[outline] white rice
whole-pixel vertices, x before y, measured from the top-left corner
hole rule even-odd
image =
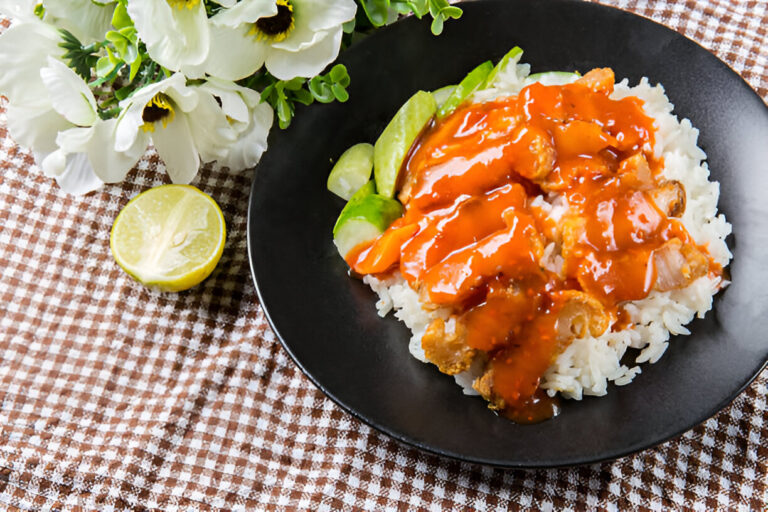
[[[671,334],[678,335],[691,334],[685,326],[697,315],[701,318],[711,308],[713,295],[727,283],[705,275],[682,289],[665,292],[652,292],[647,298],[625,304],[632,323],[630,327],[619,332],[608,332],[598,337],[589,336],[574,340],[542,377],[541,385],[551,396],[559,392],[567,398],[580,399],[585,395],[606,395],[609,381],[619,386],[627,384],[642,371],[638,364],[656,362],[665,352]],[[705,152],[697,146],[698,131],[687,118],[679,121],[661,85],[651,86],[645,77],[637,86],[629,87],[626,79],[616,84],[612,99],[635,96],[643,100],[645,113],[653,118],[657,129],[654,154],[664,158],[663,178],[681,181],[686,191],[686,208],[681,220],[696,243],[706,246],[712,259],[725,268],[732,256],[724,240],[731,232],[731,226],[722,214],[718,215],[719,183],[710,181]],[[398,273],[386,279],[367,276],[363,280],[380,296],[376,306],[381,317],[392,311],[413,333],[408,347],[412,355],[427,363],[421,344],[421,339],[428,325],[436,318],[449,319],[450,309],[427,310],[422,308],[418,295]],[[476,93],[473,101],[487,101],[504,95],[517,94],[524,85],[530,68],[527,64],[517,64],[498,76],[493,88]],[[553,199],[540,196],[534,199],[533,205],[543,209],[551,218],[558,219],[567,211],[568,205],[559,197]],[[553,243],[546,247],[541,262],[542,266],[557,273],[562,273],[562,259]],[[477,394],[472,388],[472,382],[483,371],[481,363],[454,377],[466,394]],[[621,365],[621,359],[629,347],[641,350],[633,366]],[[447,322],[448,331],[452,330],[452,322]]]

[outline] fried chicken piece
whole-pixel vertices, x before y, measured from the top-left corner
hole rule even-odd
[[[659,209],[669,217],[680,217],[684,213],[686,205],[686,192],[684,186],[679,181],[673,180],[668,180],[659,183],[658,187],[648,192],[651,198]]]
[[[489,402],[488,408],[494,410],[503,410],[506,406],[505,400],[493,392],[493,368],[488,367],[484,373],[473,382],[473,387],[485,400]]]
[[[549,134],[543,130],[527,125],[520,129],[524,134],[520,138],[521,143],[527,145],[527,151],[522,152],[518,155],[518,159],[514,165],[515,171],[522,176],[532,181],[537,182],[544,180],[554,168],[556,161],[557,154]]]
[[[627,183],[639,190],[650,188],[654,186],[653,176],[647,160],[642,153],[637,153],[621,161],[617,172],[620,176],[623,183]]]
[[[430,324],[422,338],[422,347],[428,360],[437,366],[442,373],[453,375],[463,372],[469,368],[477,352],[466,344],[466,329],[463,323],[456,319],[454,332],[450,334],[446,333],[444,319],[437,318]]]
[[[706,274],[709,270],[709,258],[693,244],[685,243],[678,239],[674,238],[665,243],[662,247],[654,251],[654,261],[657,277],[654,285],[654,289],[662,292],[685,287],[698,278]]]
[[[575,290],[565,290],[552,295],[558,300],[564,303],[559,313],[556,325],[557,333],[561,343],[568,344],[572,339],[585,337],[588,333],[595,337],[602,335],[608,327],[610,322],[609,318],[600,302],[589,294]]]

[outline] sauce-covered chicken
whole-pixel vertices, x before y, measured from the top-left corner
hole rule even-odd
[[[556,408],[538,386],[542,375],[574,338],[600,335],[620,320],[624,302],[646,298],[653,290],[664,291],[683,287],[714,269],[706,250],[695,243],[678,219],[685,210],[686,194],[682,184],[658,176],[663,163],[653,158],[654,126],[638,98],[610,99],[615,79],[610,69],[595,69],[572,84],[560,86],[528,85],[518,95],[480,104],[467,104],[442,121],[432,124],[415,143],[401,173],[400,194],[406,213],[372,243],[356,248],[346,260],[360,274],[380,274],[398,270],[428,307],[449,307],[454,319],[450,333],[442,319],[435,320],[421,340],[426,356],[446,374],[461,373],[480,357],[485,369],[473,386],[496,409],[518,422],[534,422],[552,416]],[[556,203],[564,213],[554,218],[546,206]],[[553,267],[551,254],[559,255]]]

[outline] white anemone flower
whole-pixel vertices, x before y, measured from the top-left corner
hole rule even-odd
[[[99,119],[91,126],[86,128],[76,127],[59,133],[56,140],[59,149],[49,154],[42,162],[42,168],[45,174],[55,178],[62,190],[72,194],[84,194],[99,188],[105,183],[121,182],[129,170],[133,168],[146,149],[146,144],[142,138],[137,138],[133,145],[123,152],[113,150],[117,119],[103,121]]]
[[[139,158],[132,153],[127,155],[104,150],[115,144],[106,142],[111,133],[98,116],[95,98],[85,81],[58,58],[63,51],[58,47],[59,37],[54,28],[36,19],[12,25],[0,37],[0,61],[8,66],[0,76],[0,93],[8,97],[7,122],[10,135],[18,144],[30,148],[45,174],[55,177],[64,192],[74,194],[87,193],[97,188],[112,175],[127,172]],[[83,143],[76,144],[71,140],[74,133],[79,133],[80,138],[91,142],[87,152]]]
[[[236,134],[212,94],[187,85],[184,74],[177,73],[160,82],[143,87],[121,103],[122,111],[116,127],[115,149],[120,152],[127,152],[136,145],[138,139],[147,141],[150,137],[160,157],[164,162],[171,180],[175,183],[188,183],[195,177],[200,165],[200,161],[207,162],[226,156],[228,149],[236,138]]]
[[[211,75],[233,81],[249,76],[264,65],[271,74],[282,80],[288,80],[298,76],[305,77],[315,76],[337,57],[340,47],[344,23],[354,18],[357,4],[352,0],[253,0],[240,2],[228,9],[224,9],[211,18],[211,37],[209,54],[202,64],[190,67],[186,72],[199,75],[201,71]]]
[[[211,94],[220,101],[221,108],[238,137],[229,148],[226,155],[217,159],[218,163],[236,172],[250,168],[256,165],[267,148],[267,138],[273,122],[274,116],[273,111],[269,104],[261,102],[260,95],[254,90],[242,87],[230,81],[211,77],[198,87]]]
[[[68,30],[85,44],[103,40],[105,33],[112,29],[111,21],[114,11],[114,3],[101,5],[91,0],[44,0],[45,12],[44,21],[59,28]]]
[[[102,121],[99,116],[95,98],[87,84],[72,70],[60,61],[48,56],[48,65],[40,70],[40,77],[48,92],[48,96],[52,109],[69,123],[67,129],[59,129],[55,139],[56,148],[40,161],[44,174],[55,178],[63,191],[73,194],[83,194],[99,188],[104,182],[121,181],[127,173],[136,163],[146,148],[146,144],[142,147],[140,141],[123,151],[113,150],[117,120]],[[33,131],[35,126],[30,124],[28,130]]]
[[[39,0],[0,0],[0,13],[10,18],[25,22],[38,19],[34,11],[34,10]]]
[[[49,94],[40,74],[40,70],[48,65],[48,56],[60,56],[64,51],[58,47],[58,36],[54,28],[34,19],[27,23],[23,22],[9,27],[0,37],[0,60],[3,64],[4,71],[0,75],[0,93],[8,98],[7,115],[8,128],[12,138],[19,144],[31,149],[39,161],[47,154],[56,149],[55,139],[59,131],[71,127],[71,123],[53,109]]]
[[[139,37],[145,43],[149,56],[159,64],[168,69],[178,71],[184,66],[193,66],[201,63],[207,58],[210,36],[207,14],[202,0],[128,0],[127,11],[133,21]]]

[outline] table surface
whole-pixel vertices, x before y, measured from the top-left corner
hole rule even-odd
[[[266,509],[355,510],[496,510],[500,508],[625,510],[714,509],[757,510],[768,504],[768,412],[766,405],[766,371],[725,410],[673,441],[617,461],[574,468],[543,470],[503,470],[462,463],[426,454],[393,441],[350,416],[328,399],[295,367],[268,326],[251,282],[246,249],[246,217],[251,173],[234,174],[208,166],[193,183],[220,203],[230,231],[219,268],[201,286],[181,294],[154,294],[129,279],[116,265],[109,254],[109,230],[118,211],[137,193],[167,181],[162,163],[151,149],[122,184],[108,186],[85,197],[66,196],[42,173],[29,152],[15,144],[8,135],[4,101],[0,103],[0,507],[24,510],[262,510]],[[763,0],[602,0],[661,22],[700,43],[740,73],[764,99],[768,98],[768,4]],[[0,19],[0,31],[9,25],[8,19]]]

